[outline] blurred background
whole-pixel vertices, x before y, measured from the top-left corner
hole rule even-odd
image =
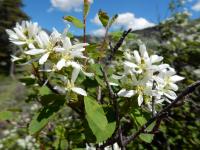
[[[88,41],[95,41],[105,34],[105,30],[102,27],[96,14],[101,9],[105,11],[110,15],[118,14],[119,16],[112,28],[110,35],[113,40],[118,39],[123,31],[132,28],[133,30],[132,36],[128,38],[128,42],[132,44],[139,39],[146,43],[150,51],[155,51],[159,54],[164,56],[166,62],[175,67],[179,75],[183,76],[187,79],[181,82],[179,91],[183,90],[189,84],[200,79],[200,0],[166,0],[162,1],[158,0],[122,0],[90,0],[91,4],[91,10],[87,20],[87,34]],[[15,138],[23,137],[26,132],[22,120],[27,121],[29,115],[31,115],[30,110],[35,109],[34,105],[30,105],[25,102],[29,92],[18,80],[22,76],[23,71],[27,69],[22,66],[17,66],[10,61],[10,55],[15,53],[17,48],[8,41],[8,36],[4,30],[14,27],[16,23],[25,20],[31,20],[37,22],[44,30],[51,31],[54,26],[60,31],[64,30],[66,24],[61,18],[66,15],[73,15],[80,19],[82,18],[82,0],[22,0],[0,0],[0,111],[10,110],[16,113],[16,116],[7,115],[8,117],[16,119],[15,122],[9,121],[13,119],[3,118],[0,112],[0,144],[2,141],[7,144],[7,149],[24,149],[21,147],[17,148]],[[176,108],[169,114],[169,118],[165,119],[161,126],[160,130],[151,144],[144,143],[140,141],[136,141],[129,146],[130,148],[141,149],[200,149],[200,89],[199,89]],[[76,37],[81,39],[82,31],[71,26],[70,32]],[[21,130],[16,132],[17,128],[21,128]],[[16,135],[10,136],[12,132]]]

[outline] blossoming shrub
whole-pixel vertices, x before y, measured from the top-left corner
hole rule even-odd
[[[170,103],[177,97],[175,91],[179,90],[176,82],[185,79],[175,73],[177,72],[168,64],[164,64],[164,58],[155,54],[149,55],[145,45],[140,41],[138,41],[138,50],[120,48],[113,49],[108,43],[106,36],[102,43],[81,43],[77,40],[70,38],[68,33],[69,27],[68,25],[63,33],[59,33],[55,28],[50,35],[39,27],[37,23],[23,21],[21,24],[17,23],[13,30],[8,29],[9,38],[11,42],[21,47],[20,51],[16,55],[12,55],[12,61],[15,61],[18,65],[29,66],[32,70],[25,73],[25,77],[20,80],[28,87],[32,88],[32,92],[29,97],[29,101],[33,101],[41,107],[32,118],[28,126],[29,134],[36,137],[37,141],[41,147],[46,147],[60,149],[65,149],[82,148],[86,146],[88,150],[100,146],[108,140],[114,138],[119,128],[125,137],[132,132],[137,130],[146,123],[149,118],[160,110],[166,102]],[[99,17],[104,27],[108,30],[117,17],[117,15],[110,19],[105,12],[99,11]],[[143,133],[138,137],[145,142],[150,143],[153,139],[154,134],[148,133]],[[74,17],[68,16],[65,19],[82,28],[84,25]],[[115,149],[120,149],[122,143],[118,142],[114,144]],[[24,140],[17,140],[23,148],[25,144]],[[151,131],[154,127],[156,123],[152,123],[151,127],[147,130]],[[25,140],[35,142],[28,135]],[[108,146],[107,149],[112,149],[112,146]],[[53,142],[47,142],[46,138]]]

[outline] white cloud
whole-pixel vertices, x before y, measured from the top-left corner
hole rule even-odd
[[[100,37],[104,36],[106,31],[105,32],[105,28],[99,28],[99,29],[91,31],[91,34],[94,36]]]
[[[82,11],[82,7],[81,9],[83,2],[83,0],[51,0],[51,2],[52,8],[56,8],[62,11],[68,11],[68,12],[73,10],[74,11],[78,12]],[[89,0],[90,3],[93,3],[93,0]]]
[[[196,11],[200,11],[200,0],[198,0],[192,7],[193,10]]]
[[[144,18],[140,17],[141,18],[137,18],[133,13],[127,12],[128,13],[124,13],[118,14],[118,18],[117,19],[113,25],[113,29],[118,29],[122,27],[123,28],[127,29],[131,28],[132,30],[136,30],[143,29],[149,27],[151,27],[155,25],[154,23],[150,22]],[[101,25],[100,21],[98,17],[98,15],[97,15],[90,21],[93,23],[99,25]]]
[[[90,20],[91,22],[97,25],[101,25],[101,23],[97,14],[96,14],[94,18]]]

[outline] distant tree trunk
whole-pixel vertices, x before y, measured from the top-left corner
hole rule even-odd
[[[12,79],[15,79],[15,66],[14,62],[11,62],[10,67],[10,69],[9,74]]]

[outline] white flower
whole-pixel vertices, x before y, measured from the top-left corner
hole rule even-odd
[[[36,41],[39,47],[39,48],[32,49],[27,51],[25,51],[25,54],[31,55],[35,55],[42,54],[42,55],[39,60],[39,64],[44,64],[47,60],[51,54],[55,54],[56,51],[57,53],[57,49],[61,47],[56,43],[60,42],[61,38],[61,34],[56,30],[54,28],[54,31],[52,32],[50,36],[44,31],[41,31],[36,37]]]
[[[157,55],[153,55],[149,56],[147,52],[146,48],[144,44],[140,44],[139,52],[135,50],[136,51],[130,52],[132,51],[126,51],[124,54],[125,61],[124,62],[124,72],[117,74],[121,74],[120,76],[116,75],[112,75],[113,79],[118,80],[119,80],[119,82],[118,87],[122,86],[122,89],[118,91],[118,96],[123,97],[132,98],[130,97],[136,96],[137,98],[138,104],[140,107],[143,103],[144,104],[152,111],[152,101],[153,97],[155,100],[155,104],[159,104],[163,102],[164,101],[168,101],[173,100],[177,97],[175,91],[179,90],[178,89],[178,85],[177,87],[176,82],[183,80],[184,78],[180,76],[176,75],[176,71],[167,64],[159,64],[163,59],[163,57]]]
[[[135,50],[133,53],[133,56],[131,53],[125,52],[125,58],[128,59],[124,62],[124,66],[125,72],[129,72],[129,70],[130,70],[135,73],[139,74],[144,73],[148,71],[152,71],[154,72],[158,70],[158,68],[164,67],[165,68],[169,66],[167,65],[158,66],[153,64],[158,63],[162,61],[163,59],[163,57],[156,55],[151,55],[150,58],[147,52],[146,47],[144,44],[140,44],[139,48],[139,52]]]
[[[57,48],[57,51],[61,52],[61,56],[62,55],[60,59],[57,64],[58,71],[59,69],[60,71],[63,67],[67,67],[71,65],[72,65],[72,64],[75,60],[73,59],[78,58],[87,58],[83,55],[83,51],[86,49],[84,47],[88,45],[87,43],[81,43],[73,45],[71,43],[70,38],[66,37],[62,39],[63,47],[59,48]]]
[[[122,89],[118,92],[118,96],[124,97],[128,97],[128,98],[132,97],[135,93],[135,91],[134,90],[130,90]]]
[[[71,76],[71,80],[67,79],[68,78],[64,77],[62,79],[64,83],[64,87],[61,87],[57,86],[56,88],[60,90],[61,91],[65,91],[69,92],[71,91],[75,92],[75,93],[83,96],[87,96],[87,94],[85,90],[79,87],[77,87],[75,86],[75,82],[77,78],[80,71],[80,69],[74,68]]]
[[[41,29],[38,25],[37,23],[34,23],[30,21],[31,22],[27,21],[22,21],[22,23],[21,24],[17,23],[15,27],[14,26],[13,30],[7,29],[6,32],[7,32],[9,36],[9,40],[13,43],[17,45],[23,45],[27,44],[29,48],[34,48],[35,37],[39,32]]]
[[[129,98],[135,95],[137,95],[138,106],[139,105],[140,107],[144,100],[144,97],[147,98],[153,97],[151,96],[154,95],[155,92],[154,91],[152,88],[153,86],[153,82],[152,84],[151,79],[149,82],[149,78],[148,76],[144,76],[143,79],[139,80],[137,80],[136,76],[134,74],[130,74],[131,78],[130,86],[133,87],[134,90],[130,90],[122,89],[118,92],[118,96],[123,97],[127,97]],[[122,78],[121,81],[124,82],[129,79],[126,76]]]
[[[175,92],[173,92],[178,90],[178,86],[175,83],[184,79],[183,77],[176,75],[175,69],[171,68],[168,70],[166,69],[160,72],[156,78],[155,76],[155,80],[156,80],[158,85],[157,88],[159,92],[160,95],[164,95],[168,98],[172,100],[173,100],[177,97]]]

